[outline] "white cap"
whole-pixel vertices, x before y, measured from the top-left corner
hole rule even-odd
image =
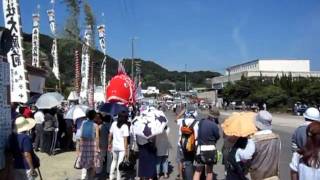
[[[315,109],[317,108],[311,107],[307,109],[304,114],[303,113],[304,118],[314,121],[320,121],[320,114],[319,110]]]

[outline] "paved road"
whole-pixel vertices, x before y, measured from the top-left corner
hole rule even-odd
[[[42,153],[38,153],[41,160],[41,169],[44,179],[53,180],[65,180],[67,179],[72,180],[80,178],[80,171],[73,168],[75,157],[75,152],[68,152],[52,156],[48,156]],[[274,119],[273,126],[274,131],[280,135],[282,142],[282,149],[280,167],[280,172],[281,180],[289,180],[289,170],[288,165],[291,159],[290,137],[294,130],[298,125],[303,123],[302,118],[285,115],[274,115]],[[166,112],[168,119],[170,119],[169,124],[170,130],[170,138],[169,138],[173,148],[170,150],[170,154],[169,159],[171,163],[169,164],[172,166],[173,170],[170,175],[170,180],[175,179],[178,171],[177,170],[175,160],[176,154],[176,150],[178,139],[178,128],[174,121],[175,115],[171,112]],[[220,163],[214,167],[214,172],[217,173],[217,179],[224,179],[224,168]],[[221,123],[225,117],[231,113],[228,112],[222,112]],[[221,149],[222,145],[222,140],[219,140],[217,147]]]

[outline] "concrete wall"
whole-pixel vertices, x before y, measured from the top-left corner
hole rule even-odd
[[[309,60],[280,60],[275,59],[269,60],[265,60],[261,59],[261,60],[252,61],[241,64],[227,68],[226,73],[226,75],[233,74],[235,74],[247,71],[267,71],[288,72],[310,72],[310,64]]]
[[[249,62],[241,64],[228,68],[226,72],[226,74],[227,76],[230,71],[230,74],[235,74],[246,71],[259,71],[259,65],[258,61],[252,61],[250,62]]]
[[[259,60],[259,71],[268,71],[287,72],[310,72],[310,65],[309,60]]]

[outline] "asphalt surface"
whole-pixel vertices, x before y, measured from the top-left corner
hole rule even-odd
[[[54,156],[48,156],[42,153],[38,153],[41,160],[41,170],[43,179],[54,180],[74,180],[80,178],[81,171],[73,168],[76,155],[75,156],[75,152],[63,152],[65,153],[58,154]],[[280,167],[280,176],[281,180],[290,180],[289,171],[289,164],[291,160],[291,135],[296,127],[304,121],[302,120],[300,121],[301,118],[288,115],[276,115],[277,121],[274,123],[273,128],[274,132],[279,134],[281,138],[282,144]],[[170,164],[170,180],[175,180],[178,171],[176,161],[176,150],[178,142],[178,127],[174,121],[175,117],[174,113],[170,111],[167,111],[166,114],[169,121],[168,125],[170,128],[170,135],[169,139],[171,143],[172,147],[170,150],[169,158]],[[221,164],[217,164],[214,168],[214,171],[217,175],[218,180],[224,179],[224,168]],[[222,123],[224,118],[227,117],[228,113],[221,112],[222,115],[220,119],[220,123]],[[223,141],[224,140],[220,139],[217,144],[217,148],[221,149]]]

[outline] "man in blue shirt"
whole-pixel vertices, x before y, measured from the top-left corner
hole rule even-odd
[[[208,118],[204,119],[199,122],[198,137],[197,142],[198,146],[197,153],[198,156],[200,153],[201,149],[206,149],[212,151],[216,149],[215,145],[219,138],[220,138],[219,129],[217,124],[218,120],[219,112],[217,109],[210,109],[209,111]],[[195,167],[196,165],[196,170],[194,174],[193,180],[200,180],[201,174],[205,166],[207,174],[206,180],[212,180],[213,178],[213,165],[215,164],[209,163],[204,163],[200,160],[196,158]]]

